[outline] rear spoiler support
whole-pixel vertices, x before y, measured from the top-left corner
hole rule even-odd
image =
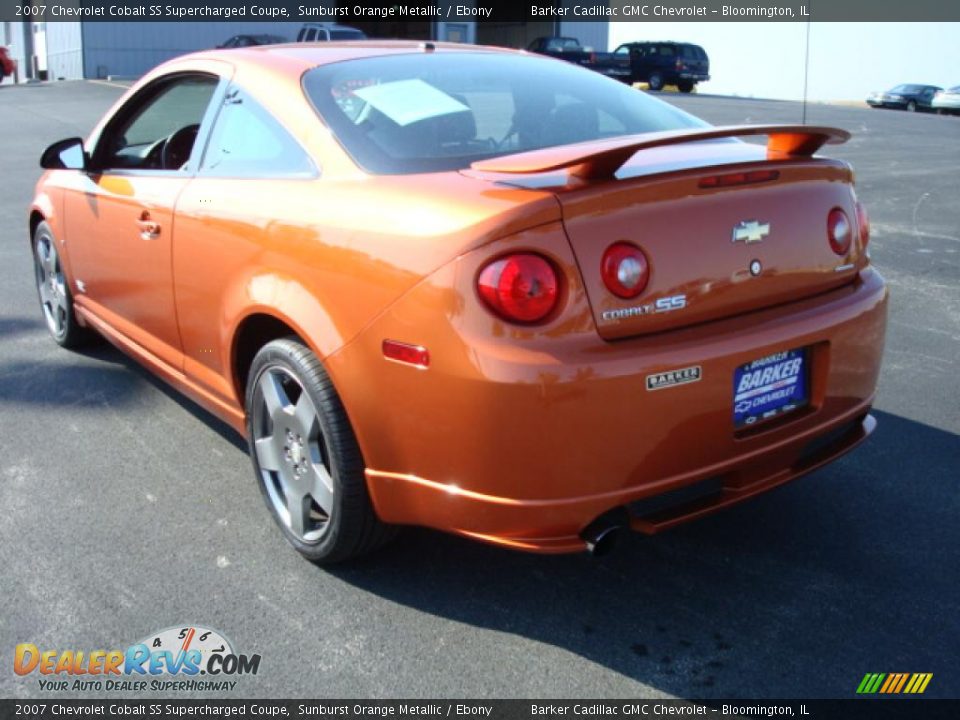
[[[840,144],[850,139],[850,133],[838,128],[802,125],[737,125],[646,133],[541,149],[475,162],[470,166],[474,171],[514,174],[530,174],[567,170],[573,176],[586,181],[613,180],[616,173],[635,153],[645,149],[725,138],[753,136],[768,136],[767,148],[770,158],[810,157],[825,144]]]

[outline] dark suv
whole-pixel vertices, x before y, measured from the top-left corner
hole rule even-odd
[[[666,84],[676,85],[681,92],[690,93],[697,83],[709,80],[709,59],[703,48],[695,44],[676,42],[634,42],[620,45],[613,54],[619,57],[628,56],[631,73],[631,82],[647,82],[651,90],[660,90]]]

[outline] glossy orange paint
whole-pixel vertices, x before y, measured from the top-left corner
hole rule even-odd
[[[51,171],[40,180],[33,209],[54,227],[80,318],[242,433],[245,420],[237,341],[248,319],[267,315],[287,325],[321,358],[347,410],[364,456],[368,485],[377,514],[388,523],[425,525],[516,548],[545,552],[582,550],[581,530],[604,512],[623,507],[634,529],[651,532],[715,510],[800,476],[850,450],[868,435],[885,333],[887,292],[857,240],[846,258],[832,256],[825,240],[811,252],[802,244],[834,205],[856,218],[851,171],[845,164],[807,156],[821,143],[843,138],[843,131],[789,127],[773,131],[768,146],[676,144],[667,138],[601,141],[477,163],[470,171],[375,177],[360,170],[318,119],[299,86],[302,74],[318,64],[420,50],[412,43],[327,43],[202,53],[168,62],[141,80],[116,106],[170,72],[203,72],[238,83],[266,107],[302,145],[319,169],[315,177],[291,179],[216,178]],[[793,348],[810,348],[812,398],[808,408],[753,428],[735,430],[731,411],[733,370],[748,361]],[[489,260],[513,251],[534,251],[549,259],[561,278],[561,302],[543,324],[514,326],[490,314],[476,295],[476,277]],[[689,313],[607,320],[603,313],[637,304],[605,293],[599,271],[601,252],[616,240],[640,244],[651,259],[651,282],[643,298],[682,292],[690,299]],[[633,503],[708,480],[718,483],[718,492],[668,511],[639,515]],[[751,187],[702,189],[697,183],[705,174],[761,167],[778,169],[778,181]],[[756,214],[775,218],[783,243],[731,245],[729,229]],[[382,344],[387,338],[429,349],[430,368],[416,368],[383,358]],[[702,368],[701,381],[652,393],[644,387],[646,375],[690,366]],[[742,270],[756,256],[770,273],[747,279]],[[145,238],[143,222],[157,222],[159,233]],[[86,142],[91,150],[105,127],[106,118]],[[461,52],[461,46],[437,44],[437,52]]]

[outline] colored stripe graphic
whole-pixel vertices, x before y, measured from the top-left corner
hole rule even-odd
[[[933,673],[866,673],[856,689],[856,694],[923,694],[932,679]]]

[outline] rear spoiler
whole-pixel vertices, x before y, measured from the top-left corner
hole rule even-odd
[[[841,144],[850,138],[850,133],[839,128],[801,125],[737,125],[656,132],[625,136],[541,149],[475,162],[470,166],[474,171],[516,174],[528,174],[567,170],[574,176],[584,180],[602,180],[613,179],[617,171],[639,150],[723,138],[764,135],[768,137],[767,149],[770,156],[789,157],[810,157],[825,144]]]

